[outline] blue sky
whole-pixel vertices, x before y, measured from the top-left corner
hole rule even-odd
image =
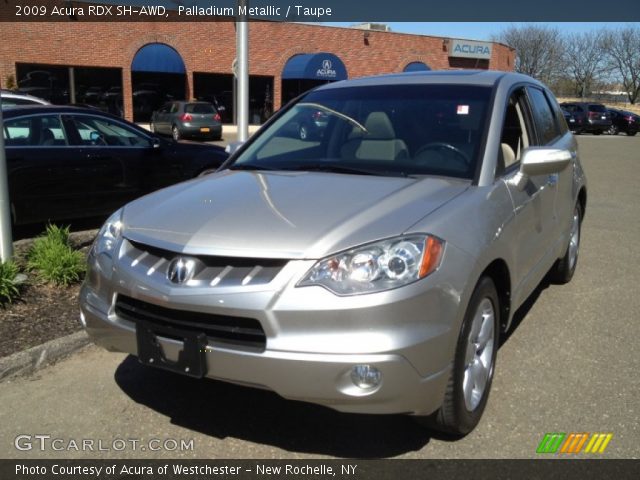
[[[492,34],[496,34],[510,25],[525,25],[524,23],[504,22],[379,22],[388,24],[394,32],[418,34],[478,40],[489,40]],[[544,25],[557,28],[563,32],[586,32],[600,29],[606,27],[611,28],[622,27],[627,25],[623,23],[573,22],[555,22],[535,23],[531,22],[526,24]],[[324,25],[345,26],[351,26],[353,22],[328,22]]]

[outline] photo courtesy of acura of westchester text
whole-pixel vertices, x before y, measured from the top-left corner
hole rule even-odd
[[[640,272],[637,171],[640,139],[640,11],[604,12],[599,22],[573,0],[542,19],[511,7],[468,21],[474,5],[457,13],[400,0],[395,7],[380,2],[188,1],[41,1],[0,6],[0,291],[0,479],[55,475],[53,465],[72,469],[69,478],[82,478],[84,467],[96,478],[161,478],[176,463],[227,470],[188,472],[196,475],[382,478],[385,471],[352,459],[436,460],[527,459],[532,466],[552,459],[593,462],[592,475],[603,475],[598,462],[629,460],[623,468],[637,467],[640,414],[637,344]],[[391,461],[392,468],[422,468]]]

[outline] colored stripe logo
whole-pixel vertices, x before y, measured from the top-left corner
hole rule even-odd
[[[557,453],[564,454],[576,454],[581,453],[602,454],[606,449],[613,436],[612,433],[546,433],[538,446],[536,453],[541,454],[553,454]]]

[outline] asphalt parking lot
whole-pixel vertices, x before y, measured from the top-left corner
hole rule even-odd
[[[210,381],[197,381],[141,366],[135,358],[91,347],[30,377],[0,383],[0,424],[4,432],[0,455],[4,458],[304,458],[308,457],[497,458],[535,458],[537,446],[547,432],[612,433],[612,438],[602,458],[639,458],[640,435],[640,358],[638,351],[640,304],[639,290],[640,240],[638,170],[640,163],[640,137],[578,136],[588,182],[588,200],[578,269],[572,283],[562,286],[542,284],[517,315],[516,325],[499,350],[495,380],[488,407],[478,428],[464,439],[455,441],[433,436],[405,417],[349,415],[302,403],[283,400],[277,394]],[[193,451],[116,450],[79,452],[73,449],[19,451],[14,446],[15,437],[42,434],[66,440],[96,439],[111,447],[115,439],[193,439]]]

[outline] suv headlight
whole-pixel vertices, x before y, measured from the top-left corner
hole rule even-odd
[[[110,258],[122,233],[123,226],[122,219],[123,210],[119,209],[109,217],[101,228],[94,243],[92,254],[97,256],[101,254],[104,254]]]
[[[386,240],[365,245],[320,260],[311,268],[297,286],[301,287],[315,285],[322,286],[339,295],[351,295],[378,292],[395,288],[411,283],[427,276],[438,268],[444,251],[444,241],[430,235],[411,235]]]

